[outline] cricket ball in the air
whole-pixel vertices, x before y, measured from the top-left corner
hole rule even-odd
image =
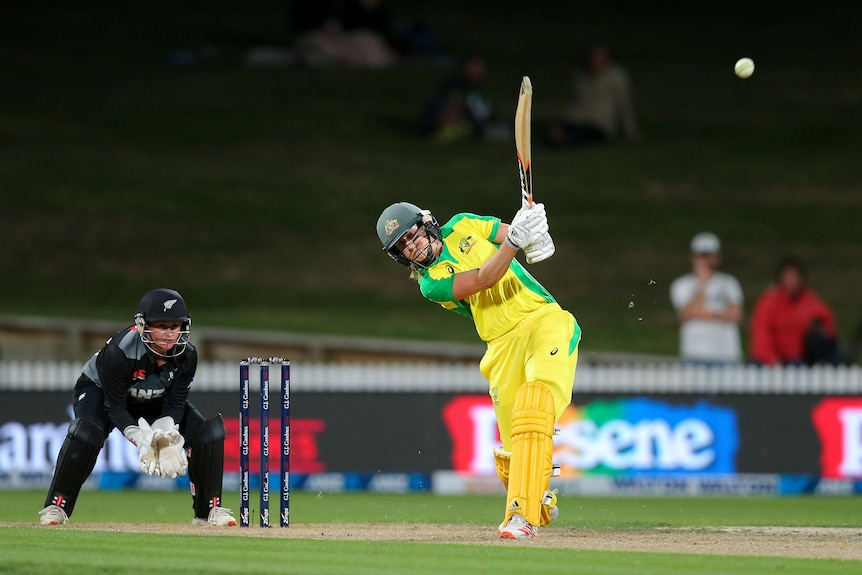
[[[734,71],[737,77],[744,79],[749,78],[753,74],[755,69],[755,65],[752,59],[747,57],[739,58],[734,67]]]

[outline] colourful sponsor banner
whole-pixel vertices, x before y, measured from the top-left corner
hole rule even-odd
[[[590,402],[582,406],[571,405],[557,423],[561,433],[555,438],[554,460],[560,465],[563,475],[575,475],[582,472],[609,474],[636,474],[699,473],[720,474],[736,472],[736,453],[739,446],[739,436],[735,411],[703,400],[690,405],[641,397],[634,397]]]
[[[593,401],[580,406],[570,405],[557,422],[559,433],[554,438],[554,462],[560,465],[563,477],[585,473],[618,475],[683,474],[688,473],[727,474],[736,472],[736,454],[740,444],[736,413],[733,409],[712,404],[704,400],[689,404],[638,397]],[[494,473],[494,463],[489,453],[500,444],[493,408],[485,395],[461,395],[452,399],[443,409],[443,418],[452,441],[452,470],[480,474]]]
[[[835,397],[823,399],[813,410],[811,415],[813,424],[821,445],[820,457],[821,475],[826,478],[862,478],[862,398]]]
[[[566,477],[645,478],[673,474],[779,474],[800,479],[785,482],[794,489],[813,490],[812,478],[827,477],[832,483],[819,483],[816,489],[846,489],[862,479],[862,397],[797,394],[671,394],[640,396],[610,394],[575,394],[573,404],[557,422],[561,433],[555,437],[555,460],[562,464]],[[307,392],[296,395],[293,408],[291,465],[295,474],[362,473],[403,473],[451,470],[496,481],[492,449],[500,444],[493,407],[487,394],[415,393],[341,393]],[[4,392],[0,415],[0,485],[49,477],[71,418],[68,392]],[[236,473],[238,466],[237,393],[200,393],[194,396],[195,405],[204,415],[226,414],[225,473]],[[137,450],[116,430],[108,439],[96,465],[96,473],[138,473]],[[252,422],[251,456],[257,461],[257,417]],[[278,457],[270,457],[271,466],[277,466]]]

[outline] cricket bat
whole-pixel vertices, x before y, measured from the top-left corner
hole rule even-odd
[[[522,199],[526,200],[527,205],[531,206],[533,202],[531,162],[531,108],[533,91],[531,82],[528,76],[524,76],[521,83],[515,117],[515,141]]]

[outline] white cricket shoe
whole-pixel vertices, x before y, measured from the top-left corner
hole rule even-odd
[[[537,532],[537,528],[529,523],[521,514],[513,514],[509,520],[508,524],[504,526],[502,525],[498,528],[498,532],[501,538],[512,539],[532,539],[536,538]]]
[[[38,512],[41,516],[40,521],[40,525],[61,525],[67,523],[68,517],[65,511],[57,505],[50,505]]]
[[[194,518],[191,524],[198,526],[210,525],[223,527],[226,526],[236,526],[237,523],[235,518],[231,515],[231,510],[223,507],[215,507],[210,511],[207,519],[199,518]]]

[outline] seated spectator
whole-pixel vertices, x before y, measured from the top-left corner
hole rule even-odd
[[[549,126],[545,134],[548,143],[556,147],[576,146],[620,139],[637,140],[640,136],[633,106],[629,76],[623,68],[612,61],[606,47],[594,46],[587,52],[584,63],[574,71],[572,81],[572,100],[565,118]]]
[[[316,67],[344,66],[354,68],[384,68],[396,63],[400,57],[396,48],[391,44],[392,36],[388,10],[381,0],[350,0],[343,2],[337,2],[329,11],[313,12],[302,15],[302,22],[317,22],[323,14],[330,14],[320,26],[305,31],[297,24],[297,32],[301,31],[295,42],[294,46],[298,60],[303,64]],[[309,24],[302,24],[306,29]]]
[[[807,284],[807,272],[801,261],[794,257],[787,257],[779,264],[773,285],[766,290],[756,303],[753,311],[750,328],[750,351],[752,361],[759,365],[795,365],[836,364],[840,360],[837,339],[837,325],[832,310]]]
[[[443,82],[432,100],[425,108],[422,120],[422,132],[438,141],[448,141],[457,140],[472,136],[493,137],[497,134],[493,118],[493,108],[491,99],[485,85],[487,71],[485,61],[482,57],[474,55],[465,59],[457,73]]]

